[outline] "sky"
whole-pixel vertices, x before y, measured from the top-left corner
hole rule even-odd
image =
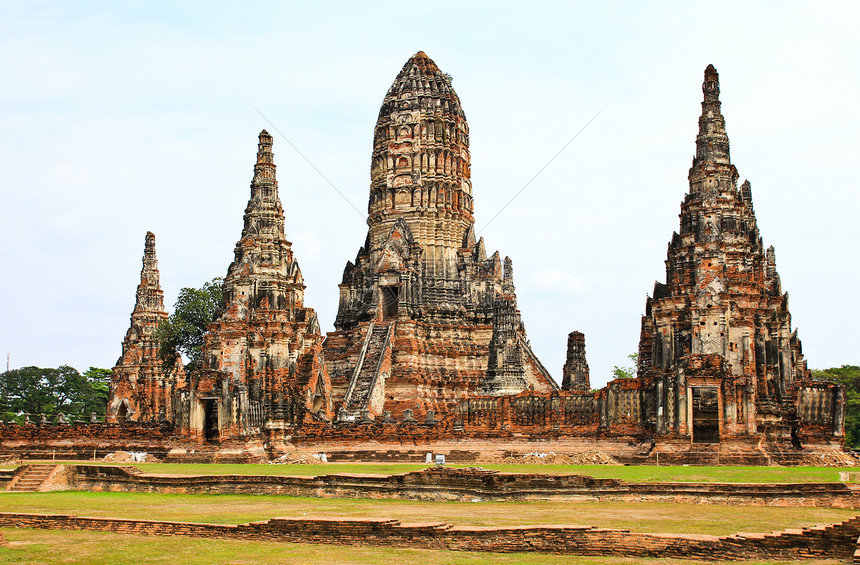
[[[342,269],[364,243],[373,129],[384,95],[407,58],[422,49],[451,77],[469,122],[476,226],[488,249],[512,258],[519,306],[533,349],[559,382],[569,331],[584,331],[593,387],[602,385],[635,350],[647,294],[665,277],[666,249],[677,223],[695,145],[704,67],[713,63],[720,74],[722,107],[740,182],[749,178],[763,243],[776,247],[777,266],[810,368],[860,364],[860,286],[857,155],[860,126],[860,4],[853,2],[400,2],[0,2],[0,284],[0,350],[11,366],[112,367],[119,356],[139,280],[145,232],[154,231],[166,307],[170,311],[179,291],[225,274],[241,231],[260,129],[272,132],[287,233],[307,284],[305,304],[317,310],[324,332],[333,330]]]

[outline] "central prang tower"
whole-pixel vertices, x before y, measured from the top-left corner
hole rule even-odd
[[[396,417],[411,409],[416,416],[446,411],[469,394],[513,394],[529,389],[547,392],[558,388],[530,349],[516,304],[511,260],[496,253],[487,258],[483,238],[476,241],[470,175],[469,130],[459,99],[450,80],[424,52],[418,52],[406,62],[383,100],[374,133],[367,237],[354,262],[348,262],[343,275],[335,332],[328,334],[325,349],[336,404],[343,419],[374,418],[389,412]]]
[[[422,51],[407,62],[386,95],[375,127],[368,217],[370,249],[379,254],[397,220],[404,220],[414,236],[414,243],[422,249],[426,275],[440,279],[457,278],[457,252],[463,245],[465,236],[474,223],[469,164],[468,127],[458,96],[451,86],[451,78],[442,72]]]

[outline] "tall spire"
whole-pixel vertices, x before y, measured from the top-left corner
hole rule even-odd
[[[163,300],[163,293],[160,286],[158,266],[155,247],[155,237],[153,233],[148,231],[145,238],[145,244],[140,281],[136,294],[135,313],[148,312],[159,314],[164,311]]]
[[[180,362],[174,369],[166,373],[162,367],[162,362],[158,355],[159,344],[155,334],[158,326],[169,317],[163,306],[163,293],[160,286],[154,234],[147,231],[140,282],[137,288],[134,310],[131,314],[129,328],[122,343],[122,353],[112,371],[110,396],[107,411],[107,421],[120,422],[127,419],[152,422],[167,419],[172,411],[172,386],[178,378],[184,377]]]
[[[730,164],[729,141],[725,128],[725,120],[721,112],[721,104],[719,98],[720,89],[719,84],[719,76],[713,65],[708,65],[704,74],[704,81],[702,87],[704,98],[702,105],[702,114],[699,120],[699,133],[697,137],[696,163]]]
[[[250,198],[244,214],[244,225],[241,237],[264,235],[271,237],[284,237],[284,225],[283,212],[278,192],[278,184],[276,178],[276,167],[272,150],[273,137],[264,129],[259,135],[258,151],[251,188]]]
[[[253,177],[250,187],[250,197],[244,213],[244,224],[241,236],[234,249],[234,259],[223,282],[225,304],[230,305],[233,301],[246,302],[253,297],[254,308],[263,303],[266,308],[289,309],[302,308],[303,286],[300,268],[294,260],[290,242],[285,237],[284,215],[278,191],[272,147],[273,137],[264,129],[259,135],[258,149]]]
[[[737,171],[730,161],[729,142],[725,127],[725,120],[721,112],[719,76],[713,65],[709,65],[704,72],[702,113],[699,119],[699,132],[696,139],[696,153],[689,173],[690,195],[703,195],[716,192],[725,194],[736,191]]]

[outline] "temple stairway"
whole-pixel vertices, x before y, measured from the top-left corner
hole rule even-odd
[[[376,381],[382,360],[389,342],[389,334],[394,324],[371,324],[368,336],[358,364],[351,379],[344,402],[344,406],[350,416],[358,416],[360,411],[366,408],[372,392],[373,386]]]
[[[37,492],[42,485],[49,477],[54,470],[59,466],[56,465],[40,464],[38,465],[27,465],[23,466],[15,479],[14,478],[7,490],[14,492]]]

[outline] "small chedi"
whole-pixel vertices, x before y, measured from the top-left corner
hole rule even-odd
[[[765,249],[757,226],[749,181],[737,188],[738,172],[730,160],[729,143],[719,97],[718,72],[708,65],[703,85],[704,96],[694,159],[689,174],[689,191],[681,205],[680,232],[672,235],[666,263],[666,283],[656,283],[643,317],[639,350],[639,376],[646,392],[645,422],[657,433],[692,437],[694,442],[716,442],[723,438],[764,435],[770,438],[790,439],[798,445],[801,426],[806,437],[811,433],[842,435],[843,389],[829,383],[812,383],[796,331],[792,332],[787,293],[783,294],[772,247]]]
[[[278,193],[271,136],[264,130],[261,134],[242,235],[234,251],[234,257],[223,283],[224,303],[207,332],[203,346],[202,367],[189,375],[187,386],[177,391],[175,423],[181,433],[209,441],[258,436],[265,432],[275,441],[282,429],[300,425],[305,417],[327,417],[331,409],[330,386],[322,352],[322,336],[315,311],[304,306],[304,280],[284,231],[284,213]]]
[[[176,362],[170,370],[163,367],[158,355],[159,346],[155,333],[160,323],[167,319],[168,315],[164,308],[163,293],[160,284],[154,233],[146,232],[143,264],[130,326],[122,343],[122,353],[111,373],[110,398],[106,414],[107,421],[121,423],[126,421],[153,422],[173,421],[173,401],[177,387],[183,387],[185,377],[181,362]]]
[[[678,462],[729,461],[733,449],[736,463],[798,463],[810,449],[837,451],[842,440],[845,398],[841,386],[811,380],[777,272],[773,248],[765,248],[758,230],[748,181],[738,187],[720,106],[718,74],[711,65],[705,70],[704,99],[688,192],[681,207],[681,227],[669,243],[665,283],[657,283],[642,316],[637,377],[613,380],[601,390],[592,390],[583,333],[570,333],[560,388],[531,350],[517,306],[511,259],[488,254],[474,230],[468,125],[451,80],[421,51],[408,60],[384,98],[374,133],[367,238],[344,271],[335,328],[323,341],[315,311],[303,305],[304,281],[285,234],[270,135],[261,133],[244,228],[223,286],[224,302],[205,338],[201,366],[190,372],[165,372],[157,356],[154,331],[165,318],[152,234],[147,234],[144,264],[131,324],[112,382],[108,421],[169,422],[176,439],[197,446],[231,441],[265,447],[272,454],[294,445],[319,447],[368,441],[396,445],[430,444],[435,441],[513,439],[554,442],[552,449],[575,449],[578,441],[629,461],[646,461],[659,453]]]
[[[466,118],[451,81],[424,52],[419,52],[407,61],[384,98],[374,132],[367,236],[354,261],[347,263],[340,288],[340,300],[334,332],[328,334],[324,347],[340,419],[400,417],[409,409],[416,417],[449,412],[456,402],[474,394],[507,395],[529,390],[552,392],[558,387],[531,350],[517,309],[512,262],[496,253],[488,257],[482,237],[476,241],[470,173],[469,132]]]
[[[590,380],[589,367],[587,363],[585,349],[585,337],[583,333],[578,331],[570,332],[568,337],[566,362],[563,367],[562,382],[561,390],[590,391]]]

